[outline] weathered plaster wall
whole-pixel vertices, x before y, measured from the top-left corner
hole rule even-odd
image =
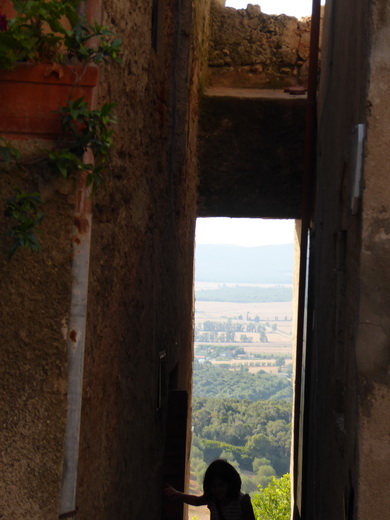
[[[388,266],[388,218],[390,197],[387,172],[389,156],[386,133],[390,116],[387,85],[389,46],[389,9],[385,1],[327,1],[324,34],[324,47],[321,73],[316,211],[312,242],[309,312],[308,350],[306,428],[304,459],[304,492],[303,509],[305,518],[339,518],[378,519],[388,516],[389,421],[388,336],[389,287]],[[353,131],[358,123],[366,123],[367,138],[363,163],[363,193],[355,213],[351,206],[351,190],[354,174],[354,144]]]
[[[104,0],[102,21],[113,28],[123,40],[123,64],[103,67],[99,99],[117,103],[118,122],[113,151],[102,186],[93,201],[94,209],[84,390],[77,503],[81,519],[161,518],[161,509],[168,387],[189,392],[192,378],[193,262],[197,173],[196,147],[199,91],[208,41],[209,1],[174,0],[144,1]],[[1,280],[0,312],[4,340],[1,352],[1,475],[6,485],[0,487],[0,515],[9,520],[18,520],[23,517],[39,520],[58,518],[66,415],[67,370],[65,334],[70,304],[74,191],[73,181],[49,183],[38,175],[30,177],[20,173],[2,174],[1,204],[9,197],[14,183],[23,189],[42,186],[47,216],[42,226],[43,255],[18,252],[11,263],[7,258],[9,242],[3,241],[0,260]],[[166,366],[161,370],[163,402],[158,411],[160,354],[166,351]],[[8,223],[2,215],[1,228],[6,231]],[[152,6],[157,24],[152,28]],[[187,423],[187,444],[191,438]]]
[[[192,366],[192,287],[196,189],[196,138],[198,81],[201,71],[197,58],[204,56],[205,37],[191,30],[191,22],[207,28],[208,2],[181,1],[180,14],[177,10],[178,3],[171,0],[159,1],[157,45],[153,50],[151,35],[152,2],[137,1],[131,4],[118,0],[105,0],[103,20],[113,25],[123,39],[123,64],[105,69],[102,96],[117,102],[118,124],[110,167],[94,208],[87,341],[78,499],[80,519],[160,518],[167,403],[157,412],[159,353],[166,350],[166,376],[162,385],[182,390],[190,390]]]
[[[0,445],[0,471],[1,475],[0,498],[0,516],[7,520],[18,520],[24,517],[36,520],[57,518],[62,470],[66,407],[67,380],[66,375],[66,327],[70,304],[72,246],[71,239],[74,205],[74,184],[72,180],[43,178],[41,165],[36,168],[29,166],[30,173],[16,170],[1,171],[0,212],[2,243],[0,254],[0,324],[3,336],[0,352],[0,414],[1,422]],[[15,188],[31,191],[41,190],[46,216],[41,225],[42,254],[18,249],[11,261],[7,258],[12,241],[6,234],[12,224],[10,218],[4,216],[5,201],[14,195]],[[17,143],[18,147],[26,150],[22,160],[32,164],[37,156],[31,153],[31,143]]]
[[[310,32],[311,23],[309,18],[298,20],[294,17],[283,15],[269,15],[262,13],[259,5],[249,4],[246,9],[237,9],[224,7],[223,2],[218,2],[214,0],[212,4],[211,16],[211,35],[208,72],[210,85],[250,88],[281,88],[292,85],[307,85]]]
[[[316,212],[311,244],[311,272],[308,323],[312,326],[308,329],[306,416],[304,447],[304,486],[303,509],[308,518],[352,518],[355,513],[358,480],[358,391],[355,348],[357,337],[359,290],[359,253],[361,246],[361,222],[359,214],[353,216],[350,209],[351,185],[353,176],[352,135],[355,125],[366,120],[367,61],[369,1],[362,1],[352,6],[348,0],[335,2],[328,2],[326,8],[320,90],[317,186],[316,191]]]
[[[359,413],[360,417],[359,433],[360,475],[358,498],[358,517],[376,520],[388,516],[390,507],[390,497],[388,491],[390,456],[390,323],[389,315],[390,305],[390,272],[389,268],[390,236],[390,205],[389,168],[390,152],[388,144],[388,133],[390,117],[389,83],[390,33],[390,7],[387,2],[382,0],[373,3],[370,29],[371,33],[367,134],[363,200],[361,269],[361,289],[359,329],[357,348],[357,363],[360,379]]]

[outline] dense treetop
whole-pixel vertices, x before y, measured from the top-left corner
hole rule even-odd
[[[211,461],[221,457],[226,458],[237,465],[238,469],[252,472],[256,475],[250,484],[253,486],[245,489],[257,489],[257,484],[266,484],[274,474],[280,476],[287,472],[289,468],[291,437],[291,400],[271,400],[254,402],[234,399],[200,398],[195,398],[193,402],[193,436],[192,467],[198,467],[199,478],[201,482],[205,468]]]

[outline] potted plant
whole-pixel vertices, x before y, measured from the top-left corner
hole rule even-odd
[[[61,127],[58,110],[69,100],[84,98],[87,103],[91,104],[98,78],[98,69],[95,65],[109,59],[119,60],[120,40],[115,38],[111,31],[97,23],[91,24],[81,19],[77,10],[79,0],[13,0],[13,5],[16,15],[9,19],[5,13],[13,12],[9,9],[0,14],[0,98],[2,102],[0,108],[0,134],[10,137],[32,137],[53,138],[59,134]]]
[[[101,181],[104,168],[112,143],[113,103],[107,103],[99,108],[93,97],[98,78],[98,64],[109,60],[120,61],[120,41],[108,28],[82,20],[78,12],[79,0],[13,0],[12,4],[8,1],[6,10],[0,1],[0,166],[34,175],[43,170],[47,176],[60,174],[67,178],[75,173],[79,175],[85,193],[94,191]],[[44,216],[42,199],[38,190],[31,192],[18,188],[6,204],[5,215],[11,218],[7,235],[11,238],[10,257],[21,247],[36,251],[40,250],[39,236],[39,225]],[[24,162],[14,143],[8,140],[21,137],[51,138],[47,146],[39,146],[33,162]]]

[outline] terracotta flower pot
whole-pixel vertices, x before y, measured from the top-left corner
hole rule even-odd
[[[0,0],[0,14],[1,14],[5,15],[7,19],[13,18],[16,14],[16,10],[14,8],[12,0]]]
[[[60,129],[60,119],[58,111],[70,99],[76,99],[82,97],[91,105],[96,91],[95,87],[98,80],[98,67],[90,65],[84,68],[80,66],[62,66],[46,64],[19,63],[14,70],[0,70],[0,135],[16,138],[24,138],[33,137],[53,139],[58,136]]]

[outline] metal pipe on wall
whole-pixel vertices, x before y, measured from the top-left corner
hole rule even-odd
[[[91,237],[91,226],[92,218],[91,211],[90,190],[86,184],[86,174],[80,178],[77,194],[77,202],[74,219],[72,279],[71,305],[67,339],[68,367],[68,390],[67,394],[68,404],[65,438],[64,459],[60,506],[60,518],[68,518],[74,516],[76,509],[76,493],[82,397],[87,307],[89,264]],[[93,153],[89,150],[84,154],[83,161],[88,164],[93,163]]]
[[[85,342],[87,318],[87,305],[92,218],[91,189],[87,187],[87,173],[80,177],[77,193],[76,206],[74,216],[74,233],[72,239],[73,251],[71,302],[67,341],[68,379],[67,406],[63,470],[60,503],[59,519],[73,518],[77,512],[76,501],[81,417],[84,363]],[[90,22],[101,20],[102,10],[102,0],[89,1],[85,0],[79,4],[79,14]],[[94,164],[93,152],[89,149],[84,153],[83,160],[84,164]],[[97,102],[97,91],[95,87],[91,103],[91,108],[96,108]]]

